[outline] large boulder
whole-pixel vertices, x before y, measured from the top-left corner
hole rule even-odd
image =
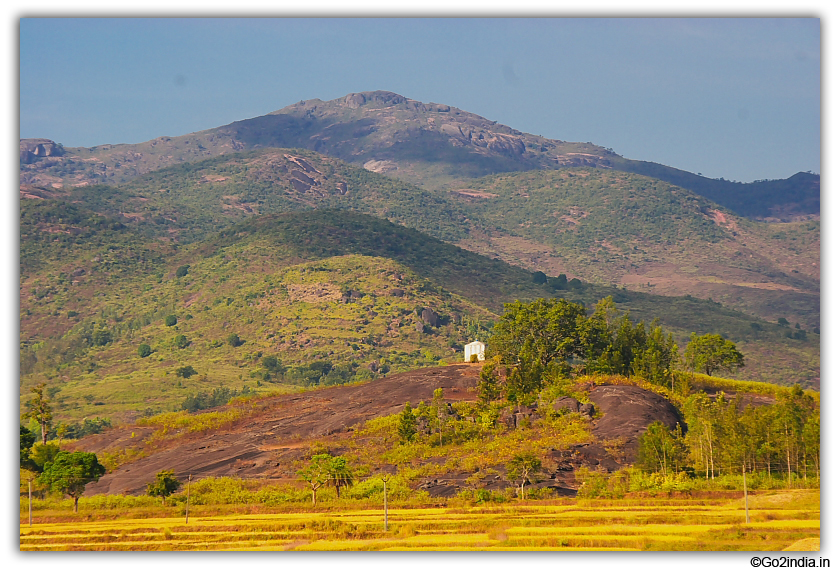
[[[629,462],[635,461],[638,450],[639,439],[653,422],[660,421],[669,429],[674,429],[678,424],[685,431],[685,426],[676,407],[659,394],[634,386],[603,385],[594,387],[589,394],[589,398],[598,408],[603,415],[595,423],[592,433],[601,441],[623,442],[625,459]]]
[[[429,325],[433,327],[438,327],[440,323],[440,318],[438,314],[433,310],[429,308],[424,308],[421,313],[421,317],[424,322]]]

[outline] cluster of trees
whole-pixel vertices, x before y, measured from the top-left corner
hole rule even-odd
[[[340,497],[340,489],[344,486],[349,486],[353,484],[353,474],[345,458],[341,456],[333,456],[328,453],[318,453],[311,457],[308,464],[296,472],[299,479],[306,482],[309,486],[312,494],[312,504],[317,505],[317,491],[325,485],[331,484],[336,488],[336,492]]]
[[[794,476],[807,479],[809,475],[818,476],[820,467],[820,405],[797,385],[783,392],[772,405],[745,405],[741,396],[727,399],[722,392],[714,399],[702,392],[691,395],[681,407],[688,429],[684,434],[681,429],[669,430],[660,423],[652,424],[640,440],[638,464],[647,471],[658,471],[665,474],[683,471],[713,479],[725,474],[763,472],[768,475],[783,474],[791,484]]]
[[[626,314],[620,316],[612,298],[600,300],[589,316],[584,306],[561,299],[540,299],[528,304],[517,302],[506,304],[504,313],[494,327],[486,352],[491,366],[499,365],[505,368],[505,395],[509,400],[519,401],[542,390],[545,378],[552,376],[568,376],[574,372],[588,374],[600,373],[638,376],[656,384],[674,387],[675,373],[680,367],[712,374],[720,370],[733,370],[744,365],[744,359],[733,343],[717,335],[692,335],[683,359],[671,334],[666,334],[656,320],[648,326],[643,321],[634,324]],[[483,373],[479,390],[489,397],[497,391],[498,372],[488,370]]]
[[[191,394],[187,396],[181,406],[181,409],[192,412],[224,405],[234,398],[240,395],[244,396],[251,393],[249,386],[244,386],[240,392],[235,389],[224,387],[215,388],[212,392],[206,392],[200,391],[195,394]]]
[[[405,406],[399,415],[397,431],[401,444],[406,444],[412,442],[418,434],[420,425],[431,434],[437,434],[438,445],[443,445],[444,435],[452,418],[454,412],[444,399],[442,387],[434,390],[432,402],[428,405],[421,401],[416,409],[412,408],[410,402],[406,402]]]
[[[61,451],[58,444],[36,444],[34,434],[21,425],[20,430],[20,458],[21,478],[25,477],[24,473],[29,472],[29,478],[42,485],[51,491],[69,495],[74,501],[74,512],[78,512],[78,501],[88,483],[98,480],[105,472],[105,467],[99,463],[95,453]]]
[[[45,383],[39,383],[30,389],[31,397],[25,404],[26,411],[22,414],[21,419],[29,419],[37,425],[36,431],[40,432],[41,443],[45,446],[50,439],[77,439],[89,435],[100,433],[111,426],[110,420],[103,418],[86,418],[80,423],[68,423],[60,422],[54,426],[52,408],[50,401],[51,390],[47,388]]]
[[[372,375],[365,369],[359,369],[358,363],[354,362],[336,365],[327,360],[316,360],[304,365],[286,367],[275,355],[268,355],[261,358],[263,379],[267,381],[282,381],[286,383],[307,386],[324,386],[339,385],[365,379],[369,379]]]

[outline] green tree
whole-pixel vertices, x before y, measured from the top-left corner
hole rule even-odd
[[[69,425],[63,422],[61,422],[56,426],[55,433],[57,441],[57,444],[60,448],[61,440],[65,438],[71,429]]]
[[[52,462],[61,450],[57,444],[51,443],[43,444],[39,443],[33,446],[30,456],[36,471],[41,472],[43,471],[47,463]]]
[[[138,348],[138,354],[141,358],[145,358],[151,355],[152,351],[150,345],[146,343],[141,343]]]
[[[31,388],[31,392],[33,396],[25,405],[27,410],[23,417],[32,419],[40,425],[42,443],[46,444],[47,440],[52,424],[52,412],[48,397],[44,393],[46,383],[41,383]]]
[[[176,325],[178,321],[176,315],[172,314],[165,317],[165,325],[169,327],[174,326]]]
[[[560,299],[539,299],[526,305],[519,301],[505,304],[505,311],[494,327],[493,334],[488,343],[488,356],[499,356],[501,364],[512,367],[512,373],[508,379],[508,397],[513,400],[542,389],[542,374],[549,364],[567,365],[567,360],[581,353],[581,346],[577,328],[577,320],[585,316],[585,307]]]
[[[333,457],[326,453],[322,453],[312,456],[308,465],[304,468],[297,471],[298,477],[309,485],[312,495],[313,506],[317,504],[317,490],[321,488],[324,484],[331,480],[331,470]]]
[[[692,332],[691,338],[686,348],[684,356],[689,367],[697,371],[702,371],[708,376],[719,370],[732,371],[736,368],[744,367],[744,355],[738,351],[735,344],[731,341],[724,339],[720,334],[708,334],[699,336]]]
[[[188,378],[198,373],[190,364],[185,366],[179,367],[176,371],[176,376],[182,377],[184,378]]]
[[[805,423],[803,430],[803,439],[806,457],[810,457],[813,461],[816,476],[819,477],[820,473],[820,411],[818,407],[808,418]]]
[[[340,487],[353,485],[353,475],[347,463],[346,458],[339,456],[338,457],[334,457],[330,460],[328,468],[330,480],[336,490],[337,497],[340,497]]]
[[[186,336],[182,334],[175,336],[174,342],[176,347],[180,349],[184,349],[190,344]]]
[[[232,333],[227,337],[227,341],[229,345],[233,347],[237,347],[244,343],[236,333]]]
[[[637,464],[644,470],[649,472],[660,471],[666,476],[668,472],[675,473],[683,466],[686,453],[686,448],[682,438],[682,432],[679,423],[674,430],[670,430],[660,421],[656,421],[648,426],[644,434],[640,437]]]
[[[397,429],[401,444],[410,443],[414,438],[417,432],[417,421],[413,412],[410,402],[406,402],[405,406],[399,416],[398,431]]]
[[[157,473],[154,482],[147,484],[147,495],[152,496],[161,497],[164,507],[166,499],[172,494],[181,486],[181,482],[175,477],[173,470],[165,470]]]
[[[655,384],[664,385],[670,383],[673,390],[676,368],[679,361],[678,347],[671,334],[666,335],[655,319],[649,331],[644,334],[644,344],[635,348],[632,367],[633,373]]]
[[[175,276],[179,278],[183,277],[187,275],[190,267],[189,265],[183,265],[179,267],[178,267],[175,273]]]
[[[448,410],[444,398],[442,388],[437,388],[433,393],[433,398],[430,406],[430,410],[433,415],[432,419],[437,428],[439,435],[439,443],[442,447],[442,435],[445,428]]]
[[[279,378],[279,377],[284,371],[284,367],[281,362],[277,357],[273,355],[269,355],[262,358],[262,365],[270,375],[274,375],[275,379]]]
[[[567,277],[565,274],[560,274],[556,277],[550,278],[547,280],[547,284],[554,290],[565,290],[568,284]]]
[[[806,424],[809,416],[815,407],[815,403],[812,397],[805,393],[799,385],[796,384],[788,390],[782,393],[778,400],[778,413],[776,419],[778,433],[781,437],[781,449],[788,474],[789,485],[792,484],[792,475],[794,471],[798,471],[798,465],[800,457],[805,454],[805,442],[803,437]]]
[[[21,424],[20,427],[20,467],[26,469],[30,469],[34,466],[30,456],[31,451],[36,438],[35,434]]]
[[[534,475],[542,469],[542,464],[540,459],[532,452],[523,452],[517,454],[506,464],[508,480],[516,484],[518,481],[520,499],[524,499],[524,486],[526,482],[530,483]]]
[[[74,500],[74,512],[78,512],[78,501],[88,483],[97,481],[106,471],[105,467],[101,465],[94,453],[78,452],[59,452],[53,461],[46,464],[43,472],[38,478],[39,482],[48,486],[52,491],[67,494]]]
[[[104,346],[112,342],[113,338],[111,332],[107,329],[103,327],[99,326],[93,333],[91,339],[91,344],[94,346]]]
[[[478,398],[479,402],[486,405],[499,399],[501,392],[498,375],[498,366],[496,361],[488,361],[483,365],[479,375],[478,390]]]

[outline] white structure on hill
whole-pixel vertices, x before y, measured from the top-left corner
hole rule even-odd
[[[464,352],[465,362],[470,362],[473,354],[477,355],[478,361],[485,361],[485,344],[477,340],[465,345]]]

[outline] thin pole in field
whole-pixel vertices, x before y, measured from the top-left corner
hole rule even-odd
[[[28,484],[28,495],[29,503],[28,507],[29,521],[29,526],[32,527],[32,479],[29,479]]]
[[[383,488],[384,510],[384,530],[387,531],[388,529],[388,522],[387,499],[387,483],[388,477],[383,475]]]
[[[186,508],[185,512],[186,516],[185,524],[188,524],[189,520],[189,502],[190,490],[191,474],[189,474],[188,479],[187,491],[186,500]]]
[[[743,477],[744,495],[745,507],[745,511],[746,523],[749,524],[750,522],[749,512],[748,505],[748,495],[747,490],[745,466],[742,469]]]

